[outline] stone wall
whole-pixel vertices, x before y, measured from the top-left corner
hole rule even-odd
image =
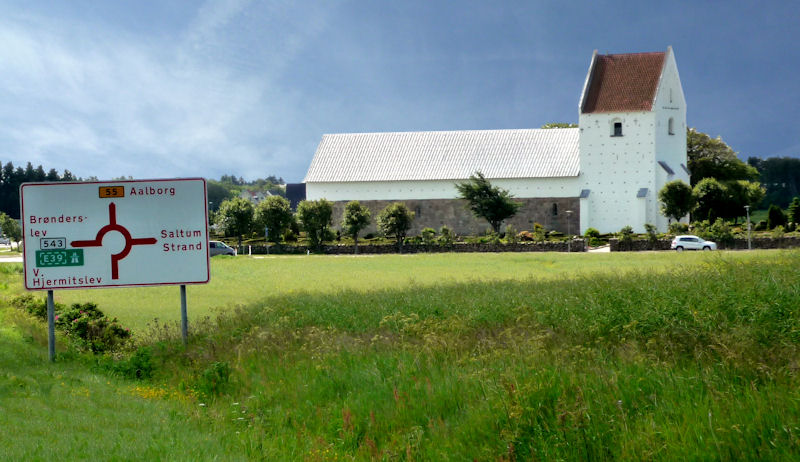
[[[567,242],[544,242],[542,243],[488,244],[455,243],[450,246],[405,244],[402,248],[402,253],[422,253],[471,252],[568,252]],[[386,254],[401,253],[396,245],[359,245],[359,254]],[[306,254],[309,250],[306,246],[272,245],[268,247],[270,254]],[[317,253],[335,255],[339,254],[346,255],[355,253],[355,247],[351,245],[324,245]],[[258,246],[244,246],[239,249],[239,255],[256,254],[268,254],[267,247],[262,245]],[[569,246],[570,252],[586,252],[586,245],[585,240],[575,238]]]
[[[665,250],[670,250],[671,243],[671,239],[662,239],[653,244],[646,240],[634,240],[628,245],[621,244],[618,239],[610,239],[610,251],[614,252],[623,251]],[[772,238],[766,237],[760,237],[751,239],[752,249],[777,249],[800,248],[800,237],[794,237]],[[724,250],[746,250],[748,247],[747,239],[742,239],[736,238],[733,242],[728,244],[718,243],[718,248]]]
[[[466,201],[459,199],[429,199],[425,200],[400,200],[416,215],[408,236],[419,235],[422,229],[428,227],[438,230],[445,225],[452,229],[457,235],[481,235],[490,227],[486,220],[475,218],[466,207]],[[579,233],[580,225],[580,199],[576,198],[514,198],[522,204],[516,216],[504,222],[502,228],[503,232],[506,225],[511,225],[519,231],[532,229],[534,223],[539,223],[549,230],[575,234]],[[377,233],[377,218],[381,210],[396,201],[375,200],[359,202],[370,209],[372,217],[372,224],[360,234]],[[341,228],[342,213],[347,202],[338,200],[334,203],[333,216],[333,225],[335,229]],[[566,210],[571,210],[568,226]],[[553,214],[554,203],[558,214]]]

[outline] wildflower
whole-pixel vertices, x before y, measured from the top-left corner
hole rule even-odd
[[[201,407],[205,407],[206,405],[203,403],[199,403],[200,408]]]
[[[54,319],[57,320],[59,319],[59,315],[56,315]]]

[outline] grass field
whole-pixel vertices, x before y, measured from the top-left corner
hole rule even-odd
[[[177,319],[177,288],[56,292],[59,302],[94,301],[138,332],[139,349],[112,362],[66,352],[55,365],[45,363],[44,329],[10,307],[0,308],[0,426],[0,454],[11,460],[62,458],[196,460],[533,460],[797,460],[800,456],[800,390],[797,377],[800,339],[800,251],[702,253],[425,255],[366,257],[291,257],[214,259],[211,285],[188,288],[193,334],[188,348],[184,348],[174,327],[148,324],[154,315],[163,320]],[[20,291],[18,265],[1,265],[0,286],[4,299]],[[109,371],[134,364],[152,378],[131,382]]]
[[[515,280],[557,280],[593,274],[624,273],[645,271],[664,272],[695,265],[708,260],[707,256],[696,253],[687,253],[680,258],[666,252],[589,254],[528,253],[508,254],[429,254],[366,256],[276,256],[260,258],[236,257],[215,257],[212,261],[212,278],[210,284],[187,287],[188,310],[191,321],[215,315],[222,309],[238,305],[254,303],[269,297],[307,293],[334,295],[343,291],[370,292],[377,290],[427,287],[464,282]],[[180,302],[178,286],[160,287],[104,290],[72,290],[55,292],[56,301],[67,303],[94,301],[105,311],[139,333],[155,318],[167,322],[180,320]],[[737,260],[747,258],[743,253],[729,253],[726,258]]]

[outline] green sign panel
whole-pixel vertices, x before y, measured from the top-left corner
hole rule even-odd
[[[56,250],[38,250],[35,252],[36,256],[36,267],[51,267],[74,266],[84,266],[84,256],[83,249],[58,249]]]

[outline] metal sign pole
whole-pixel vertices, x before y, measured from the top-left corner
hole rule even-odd
[[[188,322],[187,311],[186,290],[186,286],[181,284],[180,288],[181,302],[181,324],[182,338],[185,347],[188,343]]]
[[[53,290],[48,290],[47,299],[48,332],[49,359],[51,363],[55,361],[55,326],[54,303],[54,295]]]

